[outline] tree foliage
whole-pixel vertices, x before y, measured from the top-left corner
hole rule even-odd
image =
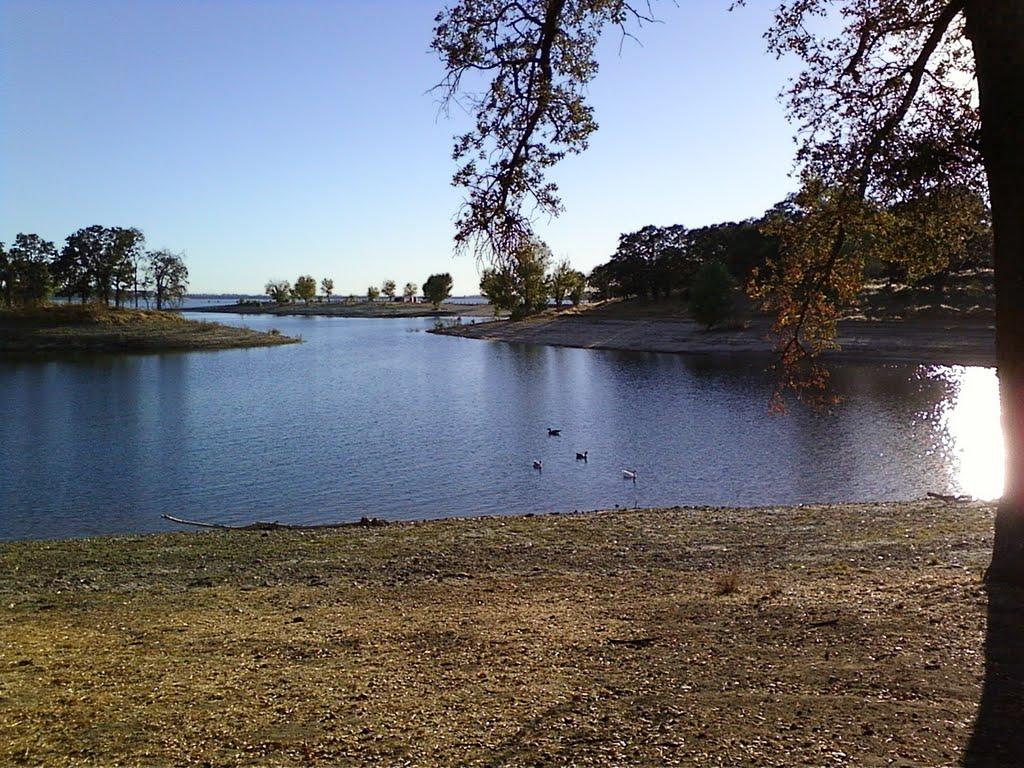
[[[366,294],[367,296],[367,300],[372,303],[372,302],[376,301],[380,294],[380,290],[375,286],[371,285],[372,286],[368,286]]]
[[[470,250],[493,265],[512,266],[519,248],[533,238],[532,218],[534,214],[555,215],[562,209],[556,186],[544,174],[564,156],[581,152],[597,126],[585,97],[586,87],[598,71],[594,51],[602,28],[608,24],[623,25],[641,15],[623,0],[463,0],[437,14],[432,46],[444,64],[446,75],[438,87],[446,103],[461,101],[476,115],[475,128],[456,138],[453,156],[459,165],[452,182],[467,195],[456,222],[456,245]]]
[[[775,210],[771,210],[765,217],[737,222],[727,222],[689,230],[682,225],[660,226],[649,225],[633,232],[621,235],[618,248],[609,261],[594,268],[589,279],[599,298],[626,297],[653,298],[660,296],[665,297],[688,290],[700,265],[715,260],[722,262],[736,281],[745,285],[755,269],[764,265],[777,255],[777,238],[763,227]]]
[[[31,306],[46,302],[51,295],[52,285],[50,266],[56,258],[57,252],[52,242],[47,241],[35,234],[19,233],[3,258],[3,291],[4,301],[10,306]]]
[[[281,305],[289,303],[292,297],[292,288],[290,282],[285,280],[271,280],[266,283],[265,292],[276,304]]]
[[[188,270],[182,255],[174,253],[165,249],[149,252],[146,256],[146,269],[147,283],[152,287],[157,310],[162,310],[165,304],[182,301],[187,291],[188,283]]]
[[[418,291],[418,287],[415,283],[407,282],[403,289],[403,295],[405,299],[410,301],[414,299]]]
[[[572,303],[577,304],[582,300],[582,296],[586,283],[586,278],[582,273],[572,267],[566,259],[556,265],[550,275],[548,281],[551,298],[554,300],[556,307],[560,307],[564,300],[570,296],[576,297]]]
[[[382,282],[381,292],[391,300],[395,299],[397,289],[395,281],[389,279]]]
[[[143,285],[144,236],[140,230],[132,228],[92,226],[78,231],[67,238],[64,248],[59,253],[53,243],[33,234],[19,234],[1,265],[4,301],[9,304],[36,304],[46,302],[53,292],[69,298],[77,295],[83,302],[94,297],[121,306],[130,292],[137,297]]]
[[[92,297],[108,304],[112,299],[117,306],[122,305],[130,290],[136,297],[142,285],[145,255],[145,237],[138,228],[92,226],[80,229],[68,236],[59,256],[54,260],[52,269],[57,293],[70,298],[77,295],[83,302]]]
[[[705,263],[698,269],[690,289],[689,310],[695,320],[709,329],[726,321],[733,315],[735,308],[735,284],[729,270],[721,261],[713,260]]]
[[[320,287],[329,304],[334,290],[334,280],[326,277],[321,280]]]
[[[439,308],[442,303],[450,296],[453,286],[453,277],[448,273],[431,274],[423,285],[423,291],[425,298],[433,304],[435,308]]]
[[[796,54],[806,66],[785,92],[791,118],[799,125],[798,161],[803,187],[794,200],[798,215],[774,221],[772,230],[780,242],[780,254],[758,278],[756,292],[775,313],[784,384],[799,396],[821,393],[827,374],[815,359],[817,353],[834,345],[838,314],[863,288],[865,256],[902,265],[912,279],[941,270],[978,230],[979,202],[986,199],[971,45],[965,34],[964,2],[945,0],[876,3],[865,0],[792,0],[781,4],[767,37],[770,50],[779,55]],[[814,18],[829,13],[844,21],[839,33],[829,36],[817,35]]]
[[[533,240],[518,247],[511,262],[486,269],[481,277],[480,291],[497,311],[509,311],[514,320],[542,310],[547,306],[549,287],[546,271],[551,259],[550,250],[541,241]]]
[[[316,298],[317,284],[315,278],[309,275],[304,275],[297,278],[296,282],[292,290],[295,297],[303,301],[308,305]]]

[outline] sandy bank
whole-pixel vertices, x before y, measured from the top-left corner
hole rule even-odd
[[[630,317],[608,316],[595,312],[548,314],[519,321],[500,321],[453,326],[432,332],[468,338],[515,343],[537,344],[598,349],[697,354],[771,357],[773,348],[769,336],[770,322],[765,319],[756,319],[744,330],[707,330],[686,317]],[[995,365],[994,326],[987,320],[944,321],[936,318],[898,321],[847,320],[841,323],[839,340],[842,350],[827,353],[827,358],[837,360],[936,364]]]
[[[979,581],[991,544],[991,507],[920,503],[741,510],[680,508],[594,514],[458,520],[310,532],[214,532],[0,545],[0,733],[0,763],[37,765],[190,764],[237,765],[883,765],[1020,764],[1019,720],[1023,665],[1009,653],[1019,639],[1024,603],[1019,593],[985,593]]]

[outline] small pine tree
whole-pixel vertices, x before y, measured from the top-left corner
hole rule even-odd
[[[694,319],[709,329],[723,322],[733,314],[735,307],[735,287],[733,279],[728,270],[722,262],[714,260],[703,264],[697,272],[690,288],[689,310]]]

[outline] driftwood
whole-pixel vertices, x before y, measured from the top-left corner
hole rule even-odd
[[[333,529],[358,526],[365,527],[387,526],[389,522],[376,518],[362,517],[359,521],[304,525],[298,524],[283,524],[276,521],[259,521],[244,525],[232,525],[189,520],[163,514],[162,518],[175,523],[197,527],[227,530],[260,531],[285,530],[310,530]]]
[[[927,492],[926,496],[935,499],[950,503],[969,502],[973,500],[972,496],[965,494],[958,495],[950,494],[944,494],[933,492]]]

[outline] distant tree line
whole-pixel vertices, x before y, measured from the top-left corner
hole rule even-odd
[[[286,280],[271,280],[266,283],[264,291],[269,298],[279,305],[299,301],[310,304],[318,299],[316,279],[309,275],[304,275],[297,278],[294,284]],[[449,273],[431,274],[424,283],[423,290],[426,299],[438,307],[451,295],[453,280]],[[397,285],[394,280],[388,279],[383,281],[380,287],[373,285],[367,287],[365,297],[368,302],[375,302],[382,294],[390,301],[394,301],[397,295]],[[323,298],[329,302],[334,292],[334,279],[324,277],[319,283]],[[414,301],[419,291],[419,286],[413,282],[407,282],[402,291],[402,298],[407,301]],[[356,301],[355,296],[349,296],[349,301]]]
[[[618,248],[609,261],[594,268],[587,278],[596,298],[658,298],[678,294],[687,295],[701,266],[715,261],[722,264],[735,284],[747,286],[755,275],[770,271],[779,263],[780,233],[807,217],[812,207],[803,195],[794,194],[769,209],[761,217],[691,229],[678,225],[660,227],[651,225],[620,236]],[[958,237],[952,250],[938,232],[929,240],[927,230],[936,218],[927,216],[933,204],[928,195],[912,199],[879,213],[894,227],[913,228],[929,253],[879,253],[879,242],[848,243],[846,247],[863,251],[868,276],[901,283],[924,281],[941,288],[951,273],[970,268],[990,267],[992,263],[992,240],[990,218],[985,201],[965,191],[956,202]]]
[[[0,242],[0,302],[9,308],[45,304],[55,295],[69,300],[96,301],[121,307],[131,301],[138,307],[139,300],[153,298],[158,309],[183,298],[188,287],[188,271],[182,255],[165,250],[146,251],[144,234],[137,228],[109,227],[95,225],[78,230],[67,237],[60,251],[54,243],[34,234],[19,233],[9,248]]]

